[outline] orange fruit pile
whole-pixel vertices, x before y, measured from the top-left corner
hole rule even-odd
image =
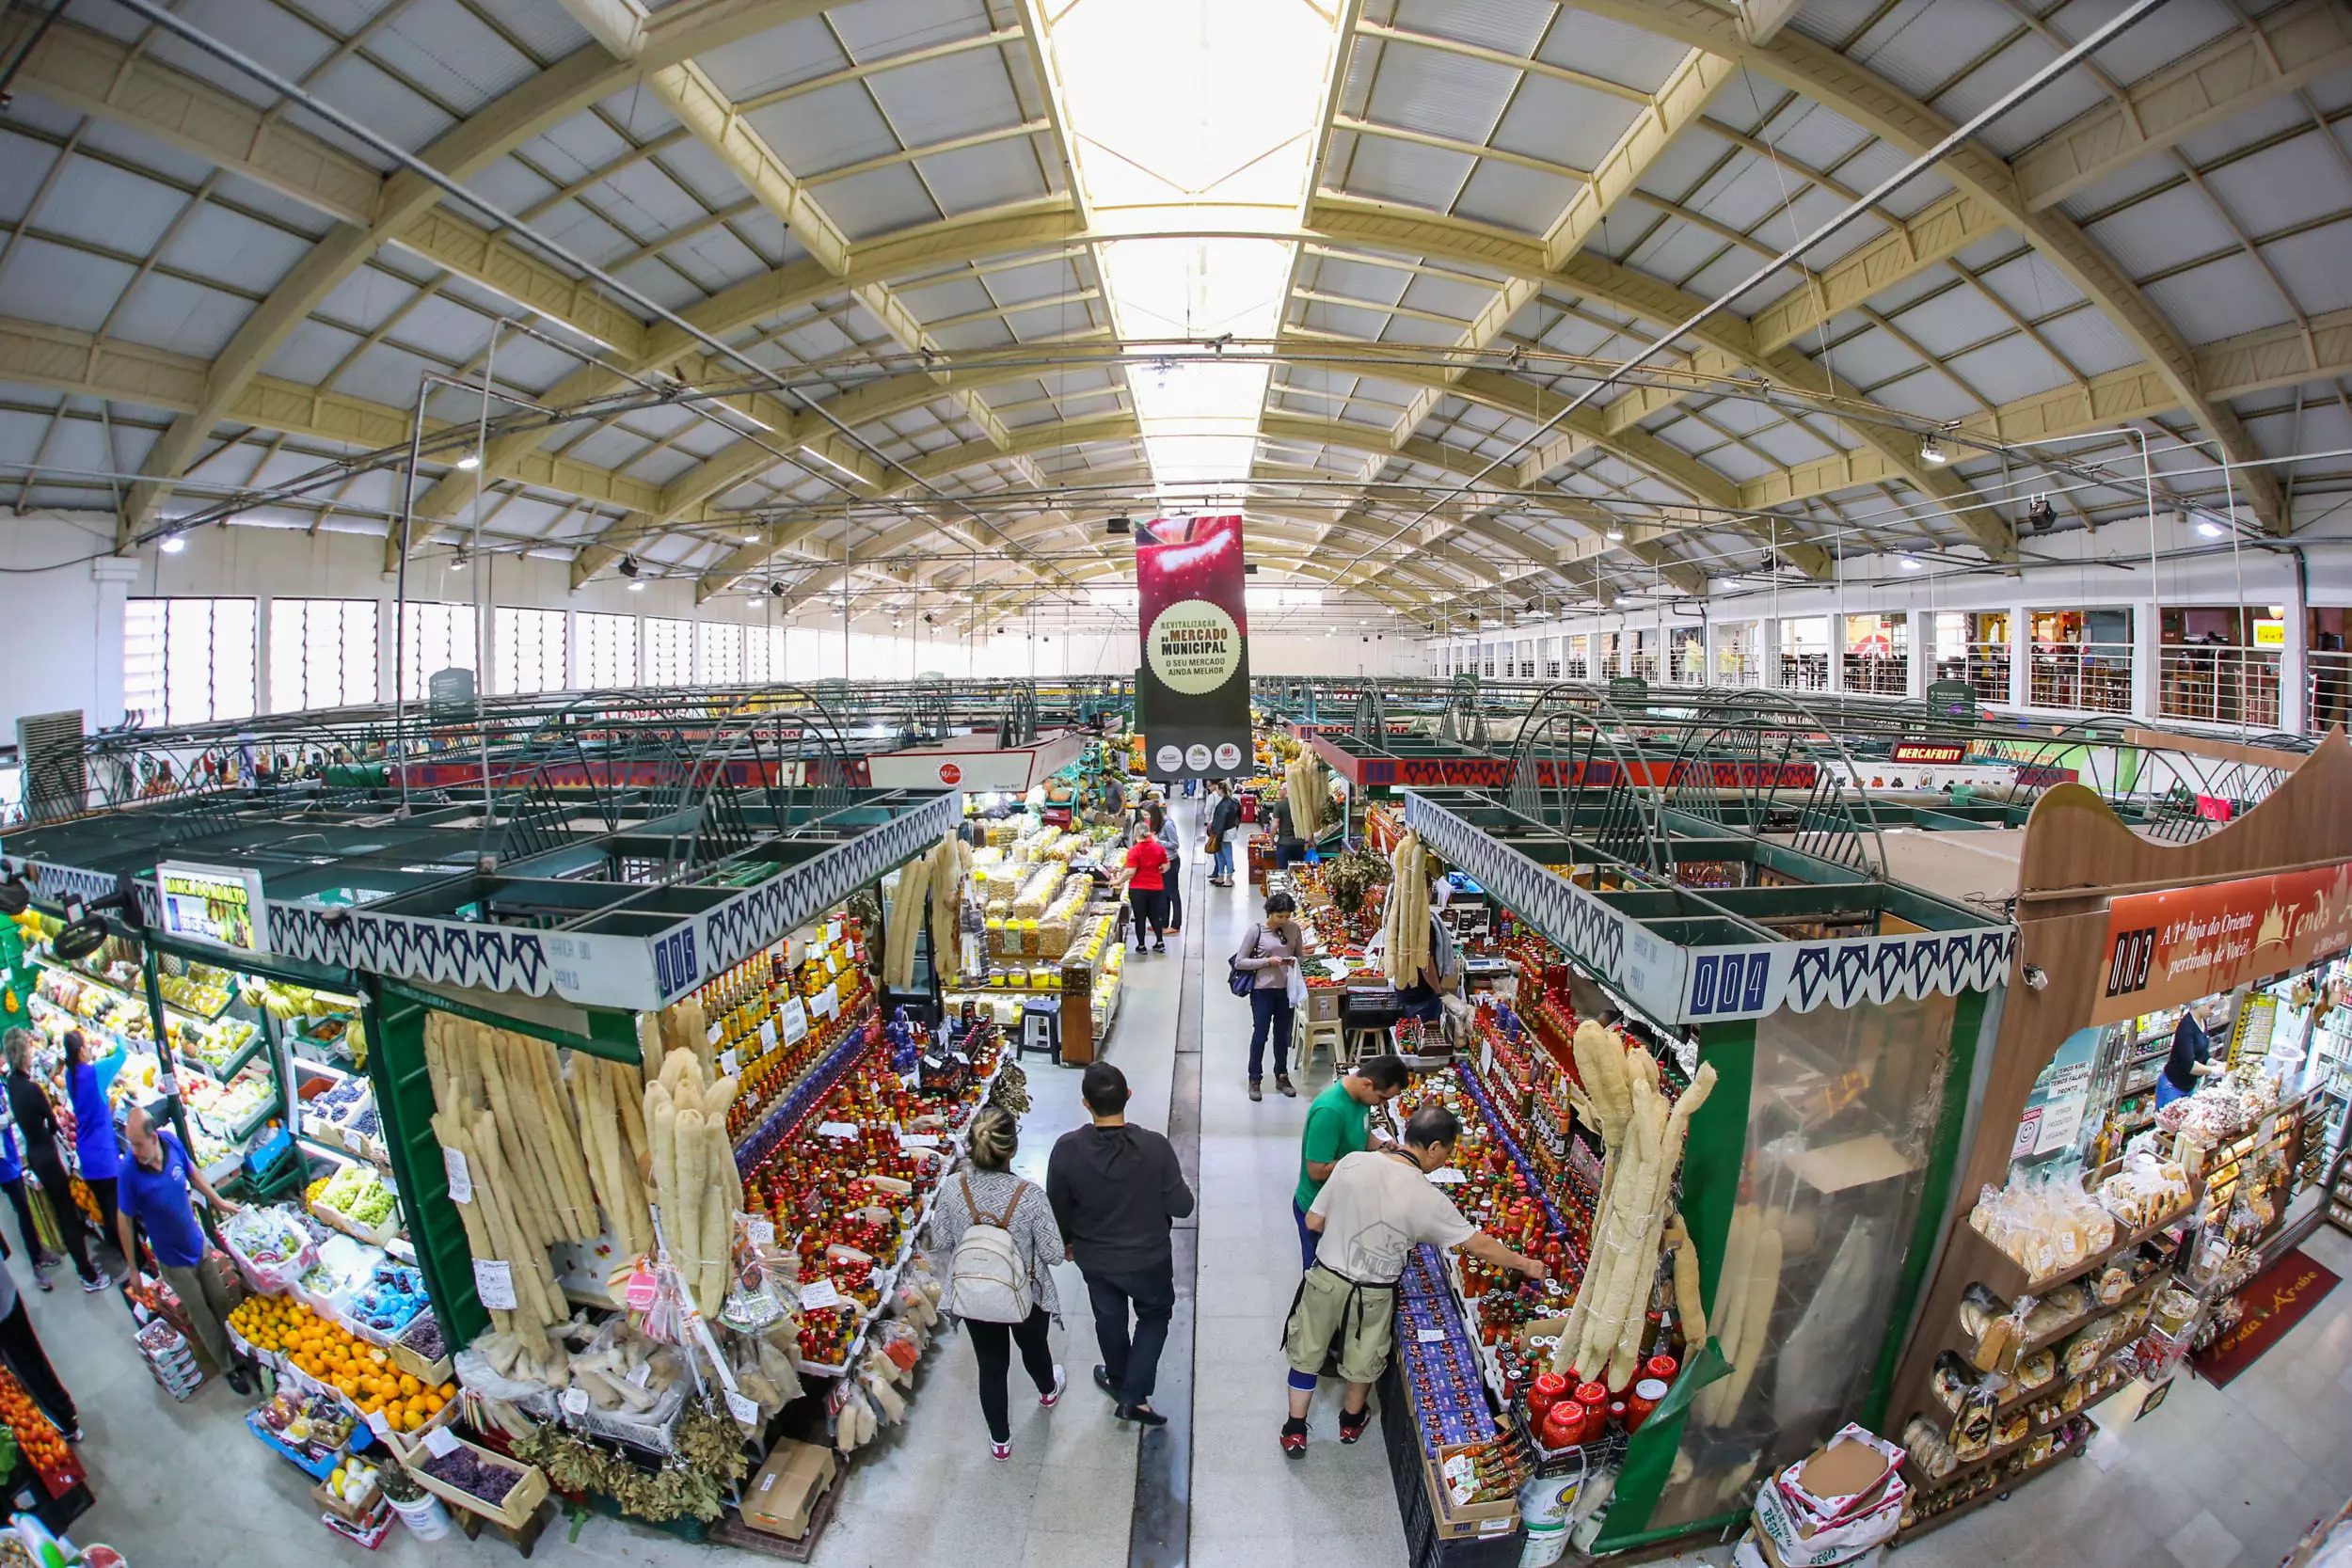
[[[380,1413],[394,1432],[413,1433],[431,1421],[457,1393],[453,1383],[427,1385],[391,1363],[388,1352],[355,1336],[340,1324],[318,1315],[303,1303],[285,1297],[253,1296],[230,1313],[229,1324],[253,1347],[279,1354],[303,1372],[337,1390],[364,1417]]]

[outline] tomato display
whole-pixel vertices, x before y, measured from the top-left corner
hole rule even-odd
[[[76,1456],[56,1426],[45,1416],[11,1373],[0,1369],[0,1418],[14,1435],[21,1454],[35,1471],[51,1498],[59,1497],[85,1480]]]

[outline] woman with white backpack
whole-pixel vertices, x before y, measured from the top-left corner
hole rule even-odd
[[[1051,1269],[1067,1259],[1065,1247],[1045,1192],[1009,1170],[1018,1147],[1018,1124],[1012,1114],[993,1103],[979,1111],[967,1134],[968,1164],[943,1183],[930,1226],[931,1246],[950,1259],[944,1309],[964,1321],[978,1366],[980,1401],[994,1459],[1007,1461],[1011,1453],[1008,1386],[1010,1351],[1015,1345],[1046,1409],[1057,1404],[1066,1386],[1063,1368],[1053,1360],[1048,1333],[1060,1313]]]

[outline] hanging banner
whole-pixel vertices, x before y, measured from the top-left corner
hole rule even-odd
[[[1242,517],[1229,515],[1185,519],[1156,519],[1136,530],[1141,651],[1139,709],[1144,716],[1147,774],[1155,781],[1237,775],[1250,758],[1249,695]]]
[[[2094,1002],[2090,1022],[2110,1022],[2227,991],[2259,978],[2302,968],[2352,946],[2352,863],[2316,870],[2276,874],[2111,900],[2102,993]]]

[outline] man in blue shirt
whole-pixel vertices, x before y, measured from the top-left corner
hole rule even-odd
[[[231,1352],[222,1322],[232,1306],[217,1268],[208,1262],[209,1243],[195,1215],[190,1192],[191,1184],[219,1214],[235,1213],[237,1206],[217,1194],[172,1132],[158,1130],[150,1112],[135,1107],[127,1117],[126,1131],[133,1157],[119,1171],[118,1227],[120,1249],[135,1264],[135,1226],[143,1225],[161,1274],[178,1297],[183,1314],[235,1392],[249,1395],[252,1387]]]

